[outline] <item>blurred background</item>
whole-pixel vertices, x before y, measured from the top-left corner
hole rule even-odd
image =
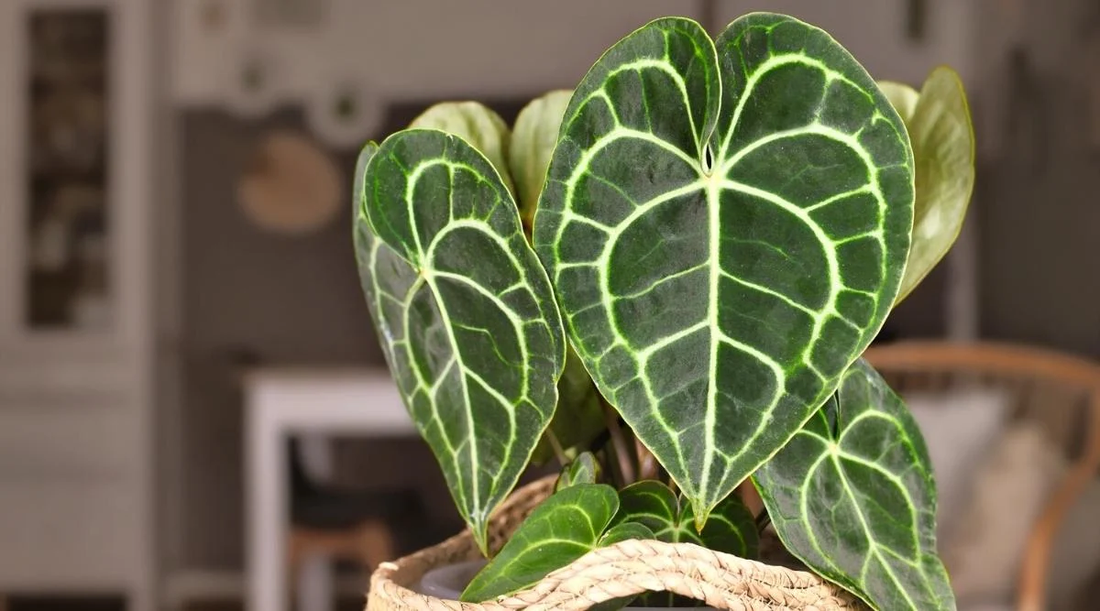
[[[877,77],[919,86],[932,67],[948,63],[960,73],[970,96],[978,140],[977,185],[965,232],[950,258],[891,316],[880,342],[994,340],[1029,345],[1089,360],[1100,357],[1100,10],[1096,0],[553,0],[0,0],[0,609],[243,609],[267,611],[335,604],[360,609],[370,548],[403,553],[438,540],[462,527],[432,457],[410,427],[392,390],[357,279],[350,233],[350,176],[359,146],[398,129],[436,100],[477,99],[510,121],[528,100],[552,89],[571,88],[605,48],[655,16],[682,15],[698,19],[714,34],[741,13],[763,9],[789,13],[827,29]],[[1100,562],[1100,540],[1072,563]],[[1000,576],[1014,582],[1019,558]],[[385,524],[389,538],[363,525]]]

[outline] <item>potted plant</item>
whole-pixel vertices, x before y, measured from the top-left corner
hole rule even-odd
[[[875,80],[826,32],[788,16],[754,12],[736,19],[714,40],[694,21],[677,17],[654,20],[609,48],[571,92],[554,92],[528,105],[512,127],[477,102],[437,104],[404,130],[363,148],[356,175],[354,233],[361,283],[390,368],[418,428],[436,456],[468,531],[433,548],[379,568],[372,581],[369,608],[458,608],[421,586],[423,574],[456,573],[480,557],[450,597],[488,606],[570,608],[707,604],[727,608],[799,608],[954,609],[954,599],[934,542],[935,487],[922,435],[902,402],[861,356],[891,311],[948,251],[960,228],[973,185],[973,136],[965,95],[953,71],[937,68],[920,89]],[[557,458],[562,475],[512,493],[527,465]],[[794,562],[770,564],[784,547]]]

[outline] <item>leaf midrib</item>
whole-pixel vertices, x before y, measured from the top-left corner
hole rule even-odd
[[[459,377],[463,395],[467,425],[468,429],[467,436],[471,438],[476,430],[466,374],[467,370],[463,361],[459,346],[453,330],[447,306],[439,296],[439,291],[430,275],[425,276],[422,268],[421,273],[432,293],[432,297],[435,301],[441,317],[445,322],[444,327],[449,341],[451,345],[454,359],[461,370]],[[473,467],[470,471],[472,480],[471,485],[474,494],[474,498],[470,513],[481,521],[485,518],[480,502],[480,477],[478,444],[472,442],[469,446],[471,454],[471,463]],[[433,412],[435,407],[433,401]]]
[[[700,486],[702,492],[710,491],[710,476],[717,445],[715,441],[719,338],[724,336],[719,327],[718,289],[721,275],[719,234],[721,221],[720,214],[720,203],[721,189],[714,179],[708,179],[706,189],[708,208],[708,220],[710,265],[708,279],[709,297],[707,320],[710,328],[709,341],[710,370],[708,374],[707,407],[704,417],[705,442],[710,451],[705,451],[702,477]],[[696,526],[701,529],[710,513],[710,498],[705,498],[704,506],[696,507],[694,513]],[[695,498],[698,491],[691,491],[690,497]]]
[[[907,588],[902,585],[880,550],[883,546],[879,545],[862,511],[856,510],[856,515],[872,549],[872,553],[881,564],[883,569],[909,604],[909,608],[916,611],[918,608],[910,596]],[[850,498],[854,506],[859,507],[855,493],[851,486],[846,473],[841,463],[840,449],[838,445],[829,455],[836,468],[845,491]],[[866,582],[866,573],[869,567],[868,561],[861,572],[861,579]],[[917,565],[917,570],[923,573],[923,567]]]

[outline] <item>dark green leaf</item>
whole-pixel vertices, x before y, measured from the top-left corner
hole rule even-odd
[[[411,122],[410,128],[436,129],[459,136],[490,160],[504,183],[515,195],[524,227],[529,230],[565,108],[572,92],[566,91],[552,91],[530,102],[518,115],[514,131],[510,132],[508,126],[498,114],[479,102],[447,102],[434,105]],[[587,445],[604,429],[605,425],[598,392],[583,364],[570,347],[567,353],[565,369],[558,383],[559,401],[547,435],[553,435],[562,448],[568,450]],[[543,437],[530,459],[534,465],[542,465],[554,458],[553,441]]]
[[[696,537],[698,544],[713,550],[725,552],[746,558],[754,559],[758,556],[759,546],[759,537],[755,519],[751,511],[745,506],[740,497],[734,494],[721,501],[712,512],[701,533],[695,534],[695,530],[683,529],[684,526],[694,526],[695,520],[692,506],[683,500],[680,521],[685,538],[690,535]],[[693,542],[686,538],[685,542]]]
[[[637,522],[624,522],[609,528],[599,540],[598,547],[605,547],[613,545],[622,541],[633,539],[656,539],[655,535],[649,528],[642,524]]]
[[[659,481],[645,480],[630,485],[619,491],[620,507],[613,523],[635,522],[645,525],[662,541],[671,542],[678,542],[679,518],[679,503],[675,493],[667,486]]]
[[[368,147],[360,157],[356,183],[355,243],[361,281],[386,358],[412,418],[438,460],[455,501],[484,553],[486,549],[486,525],[491,511],[511,492],[552,416],[557,400],[557,384],[565,357],[564,335],[547,277],[524,237],[514,201],[487,159],[462,139],[436,130],[408,130],[387,138],[380,147]]]
[[[756,484],[784,546],[816,572],[846,588],[882,611],[955,610],[955,601],[944,566],[936,555],[935,524],[936,498],[928,454],[919,429],[903,403],[872,368],[861,359],[845,375],[837,393],[778,454],[755,475]]]
[[[911,140],[916,166],[916,194],[911,248],[905,273],[896,303],[900,302],[918,285],[949,251],[961,231],[975,181],[975,140],[969,108],[964,88],[958,75],[948,67],[939,67],[930,74],[919,93],[905,85],[887,82],[879,84],[904,119]]]
[[[657,20],[630,35],[607,52],[582,80],[568,106],[536,217],[533,241],[554,285],[572,342],[600,389],[691,500],[700,526],[714,507],[792,437],[834,390],[840,376],[874,337],[895,300],[908,252],[913,210],[913,162],[905,128],[892,106],[863,68],[825,32],[786,16],[754,13],[734,21],[714,43],[696,22],[674,18]]]
[[[560,90],[548,93],[530,102],[517,116],[509,151],[509,168],[516,184],[521,217],[526,227],[532,226],[538,200],[544,185],[547,168],[557,140],[563,114],[571,96],[571,91]]]
[[[659,481],[645,480],[626,487],[620,493],[620,508],[613,524],[639,523],[650,529],[658,540],[673,543],[692,543],[717,551],[728,553],[747,558],[755,558],[758,551],[758,536],[754,516],[735,494],[720,503],[712,513],[701,533],[696,529],[692,506],[683,499],[679,499],[669,487]]]
[[[536,583],[552,571],[565,566],[597,547],[601,537],[618,508],[618,498],[614,489],[604,484],[581,484],[563,489],[543,501],[520,526],[497,555],[476,575],[461,596],[462,601],[481,602],[518,591]]]
[[[564,468],[557,481],[555,489],[558,490],[580,484],[592,484],[598,482],[600,469],[599,464],[591,452],[582,452],[568,465]]]

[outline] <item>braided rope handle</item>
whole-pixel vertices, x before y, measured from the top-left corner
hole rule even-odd
[[[480,556],[470,534],[466,532],[395,562],[382,563],[372,576],[367,611],[584,611],[601,603],[653,591],[665,591],[701,601],[711,607],[733,611],[864,611],[868,608],[851,594],[813,574],[758,562],[684,543],[675,544],[649,540],[627,540],[592,552],[553,572],[531,588],[491,602],[476,604],[435,598],[411,591],[428,570]],[[554,478],[545,478],[519,490],[497,511],[489,533],[492,548],[497,550],[535,506],[553,491]]]
[[[627,540],[608,547],[595,550],[567,566],[552,573],[530,589],[502,599],[496,603],[507,609],[584,611],[599,603],[653,591],[665,591],[699,600],[711,607],[733,611],[775,611],[779,609],[804,610],[861,610],[865,608],[857,599],[810,573],[773,566],[685,543],[668,543],[651,540]]]

